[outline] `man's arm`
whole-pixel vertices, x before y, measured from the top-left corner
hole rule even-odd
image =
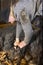
[[[23,10],[21,13],[20,19],[22,26],[22,27],[24,31],[25,36],[23,41],[18,45],[21,49],[22,48],[27,45],[30,41],[33,34],[33,32],[31,24],[29,17],[25,11]],[[26,15],[26,16],[25,17],[25,15]]]
[[[23,24],[22,25],[25,35],[24,41],[26,44],[27,45],[30,41],[33,34],[32,26],[30,21],[29,18],[28,19],[27,23]]]
[[[14,46],[17,46],[19,42],[19,37],[22,30],[22,27],[20,23],[18,22],[17,21],[16,32],[16,42],[15,40]]]
[[[19,38],[20,34],[22,30],[22,28],[21,23],[17,22],[16,31],[16,38]]]

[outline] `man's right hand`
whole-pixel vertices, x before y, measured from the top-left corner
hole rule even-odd
[[[16,46],[20,43],[16,41],[15,41],[14,44],[14,46]]]
[[[16,49],[17,45],[18,47],[19,42],[15,41],[14,44],[14,49]]]
[[[14,49],[17,45],[18,47],[19,41],[19,39],[17,37],[16,40],[14,43]]]

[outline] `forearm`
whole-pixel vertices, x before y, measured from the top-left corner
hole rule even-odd
[[[27,44],[25,45],[29,44],[33,34],[33,31],[31,29],[30,32],[25,33],[25,35],[24,42]]]
[[[16,40],[18,40],[21,32],[22,30],[21,24],[18,22],[17,21],[16,32]]]
[[[24,36],[24,41],[26,44],[27,45],[30,41],[33,34],[33,30],[32,27],[31,22],[28,15],[27,16],[27,22],[23,22],[25,23],[23,24],[22,25],[24,31],[25,37]]]

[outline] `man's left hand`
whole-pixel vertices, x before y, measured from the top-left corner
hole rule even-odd
[[[17,45],[21,48],[22,48],[26,46],[26,44],[23,40],[22,42],[19,42],[21,43]]]

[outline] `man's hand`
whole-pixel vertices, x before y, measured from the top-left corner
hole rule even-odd
[[[9,16],[9,20],[7,20],[11,23],[14,23],[15,19],[13,16]]]
[[[19,43],[19,38],[16,38],[16,41],[14,43],[14,47],[15,49],[17,45],[18,47]]]
[[[17,45],[18,47],[19,42],[15,41],[14,44],[14,45],[15,50]]]
[[[18,46],[19,42],[15,41],[14,44],[14,46]]]
[[[22,48],[26,46],[26,43],[23,41],[19,42],[19,38],[16,38],[16,41],[14,42],[14,46],[15,50],[17,45],[19,47]]]
[[[17,45],[21,48],[25,47],[26,45],[27,44],[23,41],[21,42]]]

